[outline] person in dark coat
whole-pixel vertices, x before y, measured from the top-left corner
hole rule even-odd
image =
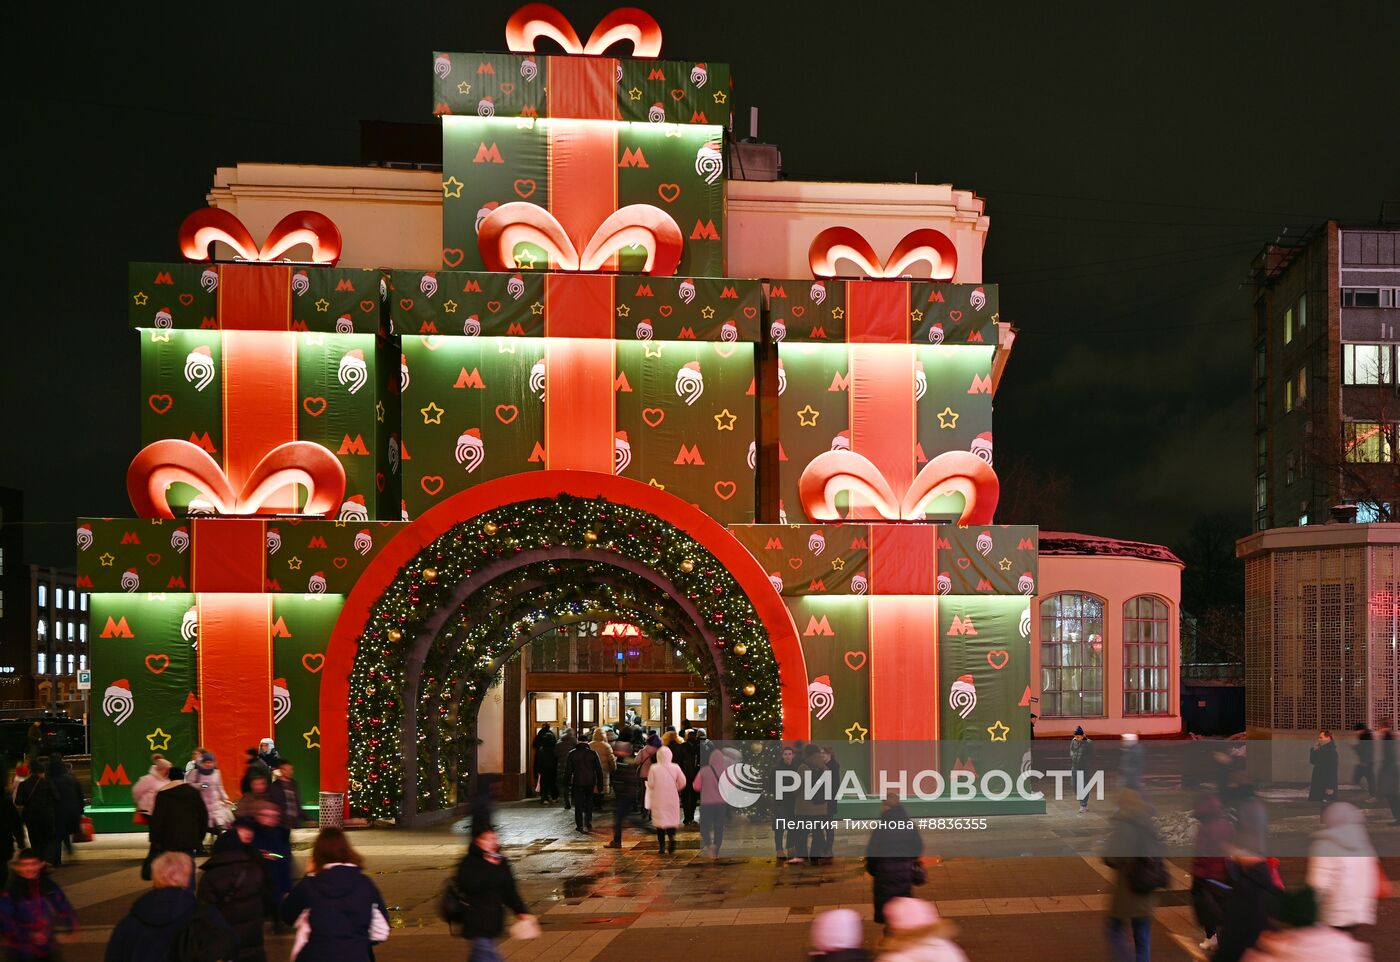
[[[207,824],[207,812],[203,798],[198,789],[185,782],[182,774],[172,768],[170,784],[157,792],[149,826],[150,848],[149,861],[165,852],[177,852],[192,855],[201,847]]]
[[[556,789],[566,784],[568,757],[579,742],[571,727],[565,727],[557,742],[555,751],[556,761]],[[573,807],[569,792],[565,788],[562,792],[564,807],[567,810]]]
[[[269,772],[275,772],[279,767],[282,761],[282,757],[276,747],[273,739],[269,737],[261,740],[257,752],[258,759],[268,768]]]
[[[236,962],[265,962],[263,915],[264,860],[261,853],[252,846],[254,822],[246,817],[235,819],[234,830],[224,834],[213,845],[211,857],[200,866],[202,872],[196,894],[197,900],[218,910],[239,940]]]
[[[1374,768],[1374,742],[1372,730],[1364,723],[1358,723],[1353,727],[1357,734],[1357,740],[1355,748],[1356,764],[1353,770],[1352,781],[1357,785],[1364,788],[1369,799],[1375,797],[1376,782]]]
[[[1135,958],[1144,962],[1149,958],[1151,942],[1151,926],[1156,904],[1156,890],[1139,887],[1138,870],[1149,860],[1163,858],[1163,848],[1153,820],[1153,811],[1136,789],[1125,789],[1120,793],[1118,807],[1111,819],[1112,826],[1103,863],[1115,871],[1114,886],[1107,914],[1105,932],[1111,957],[1116,960]]]
[[[194,868],[192,859],[182,852],[164,852],[152,862],[152,890],[142,895],[112,931],[104,955],[105,962],[174,962],[175,942],[197,918],[203,936],[214,935],[222,945],[215,946],[218,958],[231,958],[236,949],[236,937],[219,912],[210,910],[200,911],[191,885]]]
[[[474,820],[470,848],[459,864],[452,883],[452,892],[460,910],[450,921],[460,925],[460,936],[471,943],[469,962],[499,962],[496,940],[505,930],[505,909],[509,907],[518,919],[533,920],[532,916],[518,892],[509,862],[499,851],[499,839],[490,822]]]
[[[1233,854],[1228,873],[1229,890],[1222,903],[1222,919],[1217,936],[1218,944],[1211,962],[1239,962],[1248,950],[1254,946],[1260,935],[1269,925],[1269,909],[1275,894],[1281,889],[1273,867],[1268,860],[1254,853],[1240,849]]]
[[[59,831],[61,803],[57,792],[47,775],[47,763],[42,758],[33,760],[30,776],[17,788],[15,802],[20,811],[31,845],[45,861],[52,865],[61,862]]]
[[[612,783],[616,798],[613,822],[613,839],[604,847],[613,848],[621,848],[623,828],[626,818],[633,813],[636,807],[636,802],[641,790],[641,782],[638,763],[633,760],[632,743],[619,741],[615,744],[616,766],[612,776]]]
[[[297,962],[369,962],[373,959],[372,946],[387,939],[389,933],[387,908],[378,889],[362,870],[362,859],[339,828],[325,828],[316,838],[308,864],[308,873],[281,904],[278,912],[283,922],[296,925],[297,932],[293,955]]]
[[[1395,824],[1400,824],[1400,755],[1396,752],[1399,746],[1388,720],[1382,719],[1377,723],[1376,734],[1378,757],[1378,765],[1376,779],[1376,795],[1387,801]]]
[[[900,897],[913,897],[913,886],[923,883],[925,877],[921,861],[924,841],[903,806],[897,792],[890,792],[881,805],[881,823],[872,833],[866,849],[865,870],[873,879],[874,922],[886,924],[884,909],[890,899]]]
[[[1074,789],[1079,805],[1079,814],[1087,813],[1089,796],[1089,786],[1097,769],[1094,744],[1081,726],[1077,726],[1069,745],[1069,749]]]
[[[770,774],[769,792],[774,799],[774,839],[776,859],[780,864],[795,854],[795,847],[792,843],[793,833],[787,829],[787,823],[792,819],[796,796],[796,792],[790,786],[784,791],[780,791],[780,780],[784,780],[783,785],[790,783],[790,775],[784,775],[796,771],[796,749],[790,745],[784,745],[781,750],[780,755]]]
[[[1193,855],[1190,872],[1192,880],[1190,892],[1194,914],[1205,936],[1199,947],[1204,950],[1213,950],[1217,941],[1216,936],[1222,916],[1222,907],[1228,883],[1229,859],[1226,854],[1226,847],[1233,839],[1234,825],[1226,815],[1218,795],[1207,795],[1196,803],[1193,814],[1197,824],[1193,846]]]
[[[25,848],[25,837],[23,821],[10,793],[3,788],[9,785],[9,774],[4,766],[0,764],[0,860],[7,865],[17,849]]]
[[[533,773],[538,783],[539,794],[542,804],[550,804],[558,799],[557,765],[556,752],[558,740],[549,723],[545,722],[532,741],[533,757]]]
[[[1311,801],[1321,802],[1324,807],[1334,801],[1337,793],[1339,777],[1339,762],[1336,744],[1327,730],[1322,730],[1317,742],[1310,750],[1310,762],[1313,768],[1309,797]]]
[[[843,772],[843,768],[829,746],[822,746],[820,757],[827,771],[831,773],[831,790],[827,798],[826,811],[828,827],[822,830],[821,841],[821,856],[824,863],[831,863],[834,853],[836,815],[838,810],[838,796]]]
[[[693,786],[701,767],[701,748],[698,734],[694,729],[686,730],[685,739],[672,746],[673,760],[680,768],[686,780],[685,787],[681,788],[680,796],[683,813],[683,824],[688,826],[696,824],[696,812],[700,799],[700,794]]]
[[[36,850],[26,849],[21,851],[10,868],[10,873],[4,889],[0,894],[0,941],[5,959],[23,962],[60,958],[58,943],[68,941],[77,931],[77,916],[71,904],[59,886],[52,880],[44,861]]]
[[[245,750],[245,769],[240,781],[240,790],[245,794],[249,793],[254,779],[260,777],[270,783],[272,779],[272,773],[270,768],[259,756],[258,750],[251,747]]]
[[[570,795],[575,811],[576,830],[582,832],[591,830],[592,824],[594,791],[603,782],[603,772],[597,754],[588,742],[580,741],[570,753],[566,762],[565,777],[565,789]]]
[[[85,800],[80,783],[72,774],[70,765],[59,754],[53,754],[48,762],[48,775],[58,799],[58,806],[56,814],[56,828],[59,843],[57,847],[60,859],[64,851],[72,854],[72,837],[80,831],[85,808]],[[54,862],[55,867],[62,862]]]

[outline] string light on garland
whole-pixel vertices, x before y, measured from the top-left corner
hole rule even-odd
[[[448,530],[406,566],[377,603],[359,641],[359,653],[350,680],[350,808],[353,814],[378,818],[397,816],[404,785],[401,752],[382,749],[399,744],[409,655],[418,645],[398,645],[406,635],[422,640],[421,629],[460,584],[486,564],[533,550],[580,552],[574,559],[529,562],[472,592],[429,642],[415,694],[420,776],[415,797],[420,811],[446,805],[450,771],[460,771],[476,745],[476,709],[511,651],[528,639],[554,630],[559,624],[615,616],[637,623],[655,643],[672,647],[717,699],[727,690],[731,723],[724,734],[737,739],[770,739],[781,735],[781,693],[776,662],[760,619],[736,581],[705,548],[682,531],[644,511],[598,499],[561,498],[503,506]],[[704,653],[680,599],[684,599],[720,644]],[[619,564],[582,562],[584,551],[602,563],[612,557],[647,569],[670,586],[671,594]],[[508,528],[509,538],[494,538]]]

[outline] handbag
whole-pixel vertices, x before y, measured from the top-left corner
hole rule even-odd
[[[83,816],[80,821],[78,830],[73,835],[71,840],[75,843],[89,843],[94,841],[95,837],[95,829],[91,817]]]
[[[533,917],[517,917],[510,926],[509,938],[519,940],[531,940],[537,938],[541,935],[541,928],[537,920]]]

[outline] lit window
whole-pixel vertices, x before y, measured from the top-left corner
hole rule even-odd
[[[1256,480],[1256,511],[1263,511],[1267,506],[1267,477],[1263,474],[1259,474]]]
[[[1380,463],[1394,461],[1394,456],[1392,438],[1393,430],[1391,426],[1375,422],[1351,421],[1345,424],[1346,461],[1353,463]]]
[[[79,636],[79,641],[85,644],[87,640],[86,622],[80,622],[78,626]]]
[[[1297,308],[1298,324],[1298,328],[1300,332],[1306,328],[1307,322],[1307,296],[1305,292],[1304,294],[1300,295]]]
[[[1376,288],[1348,288],[1342,290],[1342,307],[1381,307],[1380,289]]]
[[[47,639],[48,631],[47,621],[41,620],[36,623],[36,634],[39,639]]]
[[[72,642],[74,640],[75,632],[75,626],[74,622],[70,621],[66,625],[67,629],[66,633],[68,642]]]
[[[1302,513],[1299,518],[1298,525],[1301,526],[1307,526],[1309,522],[1309,515],[1306,513]]]
[[[1292,412],[1294,403],[1294,381],[1290,378],[1285,385],[1285,395],[1284,404],[1285,412]]]
[[[54,591],[54,608],[61,611],[64,607],[64,594],[62,588],[56,588]]]
[[[1363,524],[1375,523],[1393,519],[1392,506],[1389,502],[1362,501],[1357,504],[1356,522]]]
[[[1041,602],[1041,714],[1047,717],[1100,717],[1104,716],[1104,605],[1101,599],[1088,594],[1060,593]]]
[[[1299,369],[1297,376],[1296,403],[1301,404],[1306,401],[1307,393],[1307,369],[1304,367]]]
[[[1379,344],[1343,344],[1343,383],[1348,385],[1365,384],[1387,384],[1392,382],[1391,346]]]
[[[1150,596],[1137,596],[1124,604],[1124,669],[1124,715],[1170,715],[1170,631],[1169,608],[1161,599]]]
[[[68,589],[67,596],[67,600],[68,608],[71,610],[75,608],[75,591],[72,589]]]
[[[37,589],[37,604],[41,609],[47,605],[47,586],[43,584],[40,584]]]
[[[83,592],[80,596],[80,610],[85,612],[88,608],[88,594]]]
[[[46,667],[47,657],[45,652],[37,652],[36,669],[36,673],[42,675],[46,673]]]
[[[75,667],[75,657],[71,652],[67,656],[67,673],[71,675],[74,673]]]
[[[1293,336],[1293,327],[1294,313],[1292,308],[1288,308],[1285,312],[1284,319],[1284,332],[1283,339],[1285,344],[1291,343]]]
[[[87,670],[87,656],[84,654],[79,655],[79,670]]]

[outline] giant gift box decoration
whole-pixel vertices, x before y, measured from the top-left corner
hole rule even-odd
[[[750,651],[776,622],[757,622],[745,580],[670,557],[659,574],[739,593],[743,624],[726,626],[711,600],[709,631],[731,639],[715,660],[733,701],[719,708],[745,738],[778,733],[764,712],[781,702],[783,734],[846,742],[948,739],[944,768],[984,768],[996,743],[1028,736],[1030,600],[1037,580],[1035,528],[993,524],[998,484],[992,465],[993,362],[999,339],[997,287],[958,282],[956,249],[939,231],[913,230],[884,258],[856,232],[834,225],[812,241],[812,279],[753,280],[723,277],[729,72],[723,64],[659,61],[660,28],[641,10],[615,10],[584,40],[553,7],[530,3],[510,19],[507,54],[434,54],[434,105],[444,131],[442,268],[434,270],[337,269],[339,234],[324,216],[301,210],[284,218],[261,244],[227,211],[196,212],[180,231],[188,264],[132,264],[130,317],[141,338],[143,443],[127,478],[138,519],[85,519],[78,529],[80,581],[92,591],[95,799],[100,811],[122,809],[152,750],[181,758],[197,743],[215,749],[232,786],[244,748],[273,733],[306,791],[347,791],[351,814],[386,817],[411,811],[408,763],[390,748],[407,744],[405,648],[439,590],[435,577],[513,550],[494,520],[474,528],[459,558],[443,554],[467,536],[461,526],[422,531],[454,498],[570,471],[626,477],[695,507],[730,531],[713,557],[757,558],[760,602],[793,641],[778,660],[784,689],[731,674],[773,664],[779,650]],[[659,527],[632,506],[595,525],[618,550]],[[543,525],[546,509],[499,508],[500,525]],[[761,436],[760,402],[776,407],[777,436]],[[395,579],[379,598],[361,597],[389,568]],[[458,670],[438,651],[428,670]],[[778,492],[761,518],[759,490]],[[609,56],[617,42],[631,44],[633,57]],[[559,500],[560,513],[596,504]],[[906,276],[927,263],[928,280]]]

